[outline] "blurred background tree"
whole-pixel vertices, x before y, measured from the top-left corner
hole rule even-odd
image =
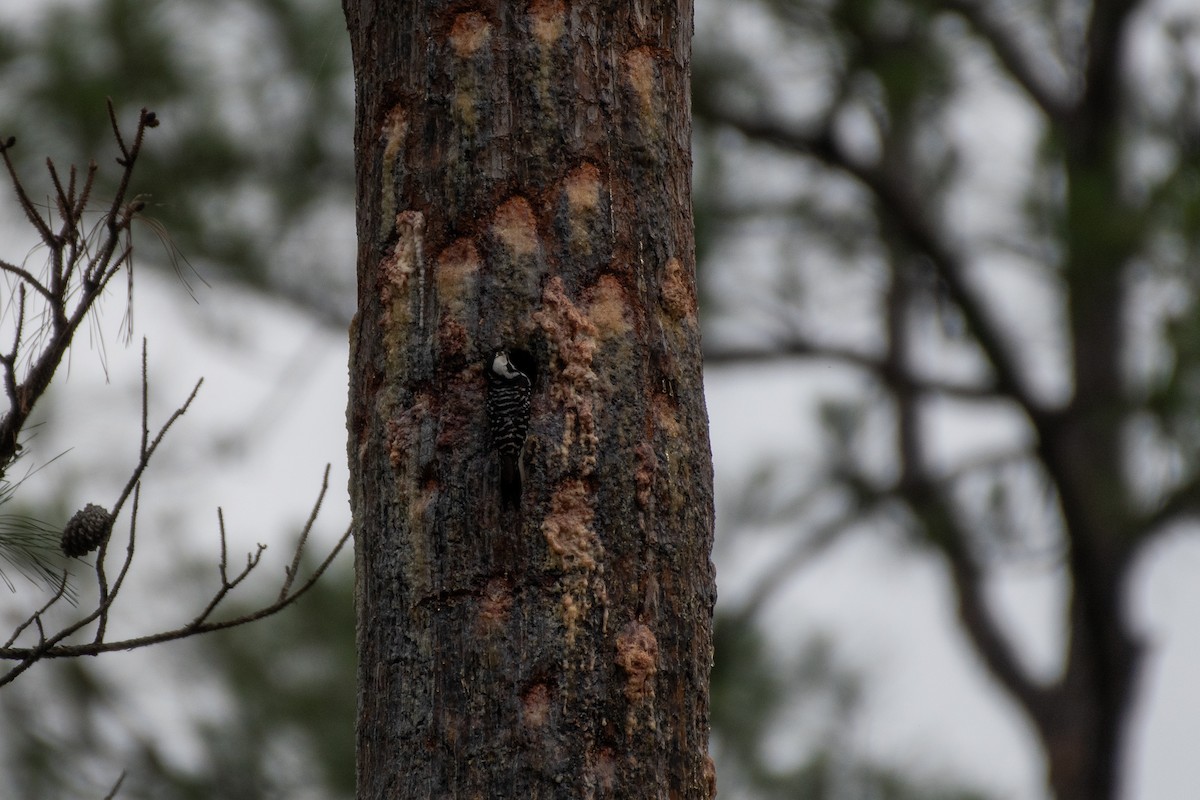
[[[352,131],[353,95],[344,20],[338,4],[297,0],[219,0],[198,4],[178,4],[147,0],[104,0],[83,3],[13,4],[0,43],[6,130],[24,144],[15,156],[36,168],[49,153],[62,162],[82,164],[106,151],[105,97],[112,97],[122,118],[136,117],[137,108],[149,107],[172,122],[139,166],[139,183],[150,192],[145,216],[157,221],[170,249],[210,277],[216,274],[299,305],[331,326],[343,326],[353,311],[353,270],[337,268],[353,246],[352,155],[348,146]]]
[[[1132,575],[1148,545],[1200,517],[1194,342],[1197,330],[1200,97],[1196,91],[1200,13],[1192,6],[1145,2],[776,2],[723,5],[696,50],[721,55],[694,81],[701,156],[698,198],[713,263],[740,261],[737,288],[715,267],[708,273],[726,301],[712,313],[711,364],[811,360],[856,372],[859,392],[820,403],[826,435],[800,475],[780,482],[785,514],[801,518],[800,559],[851,531],[899,538],[936,559],[949,582],[958,623],[975,656],[1033,729],[1045,760],[1047,785],[1059,800],[1122,797],[1139,672],[1146,654],[1130,608]],[[1059,626],[1050,670],[1032,666],[991,588],[1012,567],[1040,561],[1057,586],[1057,599],[1043,612]],[[790,573],[776,566],[760,576],[744,621]],[[738,41],[756,30],[761,43],[752,55]],[[754,648],[727,648],[717,659],[736,659]],[[767,250],[748,266],[750,248]],[[736,682],[746,667],[724,669]]]
[[[1139,556],[1168,533],[1193,536],[1200,505],[1200,329],[1197,240],[1200,235],[1200,14],[1189,2],[997,2],[893,0],[700,0],[695,48],[695,201],[712,384],[748,398],[784,377],[804,384],[804,425],[766,417],[773,438],[798,429],[790,451],[718,461],[722,597],[713,680],[714,754],[724,798],[871,798],[1003,796],[912,744],[910,764],[882,757],[862,740],[870,688],[889,667],[854,662],[835,629],[808,640],[796,593],[857,541],[881,542],[894,559],[924,562],[975,661],[1014,708],[1045,765],[1044,791],[1061,799],[1135,796],[1126,775],[1147,653],[1132,604]],[[145,156],[139,188],[167,240],[159,265],[300,309],[338,341],[353,309],[352,98],[342,10],[325,0],[217,0],[199,5],[132,0],[7,5],[0,34],[0,128],[21,138],[20,157],[82,162],[106,150],[105,95],[127,110],[151,106],[165,123]],[[155,669],[180,673],[179,711],[164,715],[139,702],[139,675],[117,659],[48,666],[0,696],[6,719],[35,720],[0,735],[0,764],[17,797],[99,796],[127,769],[124,797],[339,797],[352,793],[352,618],[348,569],[280,621],[158,653]],[[1037,573],[1036,601],[1012,610],[1030,572]],[[275,401],[298,403],[294,372]],[[198,287],[199,313],[220,316]],[[927,711],[958,697],[921,700]],[[188,563],[170,564],[187,586]]]

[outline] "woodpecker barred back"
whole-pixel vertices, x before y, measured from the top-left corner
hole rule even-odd
[[[486,403],[492,446],[500,458],[500,491],[505,504],[512,507],[519,506],[522,474],[521,456],[529,425],[532,385],[531,378],[514,365],[507,350],[495,351],[487,373],[489,390]]]

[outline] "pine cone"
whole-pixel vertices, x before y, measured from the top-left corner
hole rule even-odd
[[[63,529],[61,540],[61,548],[64,554],[70,557],[82,556],[93,551],[106,541],[111,531],[113,521],[110,513],[100,505],[89,503],[82,509],[76,512]]]

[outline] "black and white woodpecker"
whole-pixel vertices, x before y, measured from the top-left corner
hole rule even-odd
[[[500,456],[500,490],[504,505],[511,507],[519,506],[522,484],[522,470],[521,457],[530,419],[530,400],[533,386],[530,377],[515,366],[508,351],[496,350],[487,371],[488,391],[486,404],[492,447]]]

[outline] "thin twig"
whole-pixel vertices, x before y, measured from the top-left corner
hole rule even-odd
[[[325,469],[317,499],[303,528],[296,547],[290,567],[285,569],[285,578],[278,597],[282,599],[286,597],[299,571],[302,553],[310,533],[314,525],[327,492],[331,465],[327,464]]]
[[[218,566],[218,571],[222,585],[227,584],[227,573],[228,557],[226,527],[222,508],[218,507],[217,511],[218,515],[218,522],[220,545],[220,554]]]
[[[31,286],[40,294],[50,302],[56,302],[56,298],[49,288],[42,284],[39,280],[26,270],[22,268],[4,261],[0,261],[0,270],[14,275],[18,277],[25,283]]]
[[[63,576],[58,589],[46,603],[35,611],[24,621],[16,627],[10,637],[2,647],[11,647],[19,637],[21,633],[31,625],[36,623],[43,615],[65,595],[68,585],[66,572],[64,571]]]
[[[111,512],[115,518],[142,475],[154,453],[162,442],[172,425],[187,412],[202,386],[204,379],[200,378],[184,402],[172,413],[161,427],[153,440],[146,444],[144,438],[139,460]]]
[[[123,771],[120,775],[110,791],[105,796],[104,800],[114,800],[126,777],[126,772]]]
[[[11,136],[6,142],[0,143],[0,153],[8,172],[20,205],[28,220],[38,232],[43,241],[49,242],[53,239],[53,235],[46,221],[42,218],[35,205],[29,197],[10,157],[9,152],[15,141]]]
[[[63,276],[64,285],[69,285],[74,276],[76,268],[84,260],[81,255],[88,256],[88,249],[89,235],[85,235],[81,234],[71,237],[69,244],[69,251]],[[95,162],[90,161],[83,186],[75,203],[71,210],[72,216],[76,223],[77,228],[82,223],[87,203],[90,199],[91,193],[94,186],[98,168]]]
[[[16,368],[24,328],[26,301],[26,290],[22,284],[18,289],[18,298],[16,320],[12,348],[8,353],[0,354],[0,363],[3,367],[4,373],[3,377],[6,394],[12,406],[16,406],[20,402]],[[0,470],[0,475],[4,471]]]

